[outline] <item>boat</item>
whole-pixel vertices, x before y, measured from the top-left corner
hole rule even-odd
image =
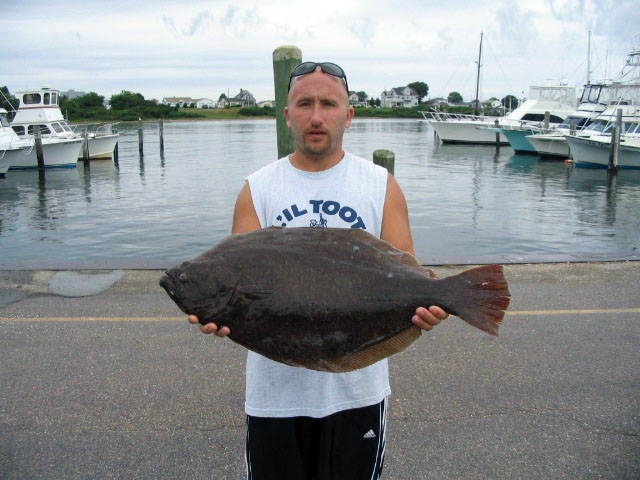
[[[568,158],[570,153],[566,135],[570,135],[572,131],[579,132],[589,127],[596,118],[602,120],[596,132],[598,132],[610,122],[613,112],[604,113],[607,108],[619,105],[640,105],[640,49],[634,49],[628,54],[626,62],[619,76],[621,80],[615,81],[603,81],[592,83],[588,79],[581,96],[579,108],[573,113],[555,130],[547,131],[534,129],[526,138],[535,149],[538,154],[545,157]]]
[[[574,164],[579,167],[608,167],[611,148],[613,128],[616,124],[617,110],[621,110],[620,141],[617,167],[624,169],[629,168],[640,168],[640,105],[620,105],[609,108],[594,121],[592,125],[582,131],[572,135],[565,135]]]
[[[585,137],[569,136],[567,138],[574,160],[575,165],[579,167],[607,167],[609,163],[609,158],[611,150],[611,137],[605,135],[598,137]],[[634,136],[626,135],[622,135],[620,141],[617,167],[623,169],[640,169],[640,133]]]
[[[85,124],[81,125],[75,125],[71,127],[73,132],[84,138],[86,132],[88,139],[89,159],[108,159],[113,157],[114,150],[119,138],[119,134],[116,129],[114,124]],[[84,152],[81,150],[79,158],[83,158]]]
[[[7,112],[4,108],[0,108],[0,177],[4,177],[10,166],[16,159],[18,155],[23,154],[28,147],[25,143],[23,145],[11,128],[7,116]]]
[[[37,152],[35,146],[35,141],[33,137],[27,138],[20,138],[11,127],[7,117],[6,109],[0,109],[0,121],[2,127],[0,139],[0,153],[5,161],[7,169],[13,170],[17,169],[38,168]],[[47,138],[42,137],[42,148],[45,167],[76,166],[78,153],[82,144],[82,139],[69,139]]]
[[[496,144],[496,129],[505,129],[513,127],[520,127],[525,124],[543,125],[547,111],[550,124],[560,124],[576,107],[576,94],[575,87],[566,85],[551,86],[547,85],[531,85],[529,91],[529,96],[520,106],[504,117],[496,117],[460,114],[453,114],[442,112],[420,112],[429,122],[440,139],[444,143],[475,144]],[[503,131],[499,133],[500,144],[510,144]]]
[[[58,104],[60,96],[59,91],[48,87],[43,87],[39,89],[16,92],[20,105],[11,124],[15,132],[22,138],[32,138],[34,125],[39,125],[43,140],[54,144],[53,140],[70,140],[82,142],[86,132],[89,151],[89,158],[110,158],[112,154],[119,137],[118,133],[113,131],[113,124],[107,124],[91,130],[84,126],[76,126],[72,128],[64,118]],[[83,150],[79,148],[74,159],[70,159],[65,163],[71,166],[79,158],[83,158]]]

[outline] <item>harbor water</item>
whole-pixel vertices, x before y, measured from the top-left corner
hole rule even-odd
[[[229,235],[234,202],[246,176],[277,157],[275,120],[166,122],[164,126],[165,155],[160,155],[157,123],[145,123],[143,157],[138,152],[137,124],[120,124],[119,161],[92,161],[87,167],[81,161],[76,168],[47,170],[43,182],[36,171],[9,171],[0,182],[0,268],[64,268],[65,264],[91,268],[160,267],[193,257]],[[427,123],[410,120],[356,118],[344,138],[345,149],[369,160],[376,149],[389,149],[396,154],[395,175],[407,198],[417,256],[425,264],[459,263],[520,262],[543,259],[554,260],[640,258],[640,171],[621,171],[613,177],[603,170],[573,168],[560,161],[515,155],[510,147],[440,145]]]

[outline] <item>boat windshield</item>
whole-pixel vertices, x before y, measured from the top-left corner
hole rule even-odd
[[[56,122],[52,123],[51,124],[51,125],[56,132],[57,133],[64,133],[64,130],[60,124]]]
[[[565,128],[570,129],[572,125],[574,125],[579,128],[583,126],[587,123],[588,118],[584,117],[576,117],[568,116],[559,126],[559,128]]]
[[[9,127],[10,125],[10,124],[5,113],[0,113],[0,123],[2,126],[3,127]]]
[[[624,122],[623,129],[623,133],[640,133],[640,123],[636,122]]]
[[[598,103],[602,87],[603,86],[597,85],[586,85],[581,96],[580,103]]]
[[[611,124],[607,121],[602,119],[596,119],[588,128],[587,130],[591,132],[597,132],[604,133],[609,132],[611,128]]]

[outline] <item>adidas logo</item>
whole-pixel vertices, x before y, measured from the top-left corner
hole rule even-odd
[[[372,429],[371,429],[366,433],[364,434],[363,438],[368,439],[372,438],[376,438],[376,434],[374,433]]]

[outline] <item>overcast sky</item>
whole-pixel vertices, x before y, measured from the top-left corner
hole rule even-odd
[[[283,0],[180,1],[150,0],[95,1],[89,0],[32,1],[2,0],[0,67],[0,85],[7,85],[11,92],[47,85],[60,90],[92,91],[107,97],[124,90],[142,93],[147,99],[173,96],[217,99],[221,93],[237,94],[240,88],[251,91],[258,101],[273,99],[272,51],[280,45],[295,45],[302,50],[303,60],[332,61],[345,68],[351,89],[378,98],[383,90],[418,81],[427,82],[431,99],[458,90],[467,101],[473,99],[480,32],[484,32],[484,50],[480,98],[526,95],[530,84],[567,82],[578,86],[586,80],[588,30],[592,31],[592,79],[617,76],[632,45],[640,43],[640,10],[638,0],[461,0],[446,1],[416,0],[324,0],[319,3]]]

